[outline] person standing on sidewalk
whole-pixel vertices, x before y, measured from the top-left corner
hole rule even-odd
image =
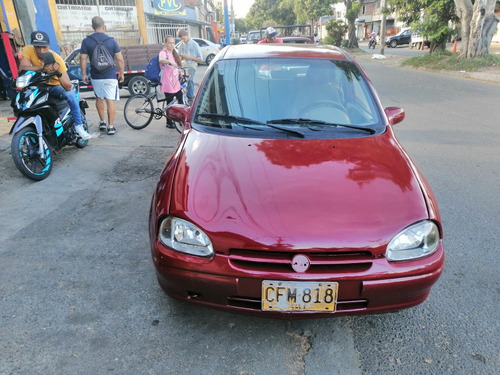
[[[190,104],[194,98],[194,78],[198,64],[199,63],[203,62],[201,50],[197,42],[190,38],[190,37],[186,29],[180,29],[177,34],[181,41],[178,50],[180,56],[184,62],[183,65],[187,70],[189,77],[187,90],[187,94],[188,104]]]
[[[51,77],[47,85],[50,95],[64,99],[67,101],[70,107],[75,126],[76,133],[84,140],[92,138],[86,131],[83,126],[81,113],[79,105],[79,101],[75,93],[72,89],[71,81],[67,73],[67,68],[63,59],[55,52],[50,49],[50,43],[48,35],[42,31],[35,31],[31,33],[31,45],[27,46],[23,49],[23,56],[20,61],[19,70],[43,71],[47,73],[57,71],[61,73],[60,77],[55,76]],[[42,59],[42,54],[49,52],[54,56],[55,63],[47,67]]]
[[[105,33],[106,27],[102,18],[98,16],[92,17],[92,27],[95,32],[85,38],[82,42],[80,53],[80,66],[82,73],[82,79],[84,83],[88,83],[89,78],[86,73],[87,71],[87,58],[90,58],[91,66],[90,75],[92,79],[92,84],[96,100],[96,108],[100,119],[99,128],[102,131],[106,131],[109,136],[117,132],[114,123],[116,112],[115,101],[119,100],[119,91],[118,82],[124,82],[124,60],[119,46],[115,39],[109,36]],[[100,72],[95,69],[92,63],[92,57],[94,50],[98,46],[98,42],[102,42],[105,47],[114,58],[116,65],[106,72]],[[105,120],[105,112],[107,112],[107,124]],[[118,81],[117,78],[117,69],[118,71]]]

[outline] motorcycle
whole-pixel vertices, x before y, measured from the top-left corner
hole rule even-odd
[[[371,48],[375,49],[377,42],[375,38],[372,38],[369,40],[368,47]]]
[[[52,76],[61,76],[60,72],[47,73],[30,71],[26,71],[15,79],[16,92],[11,104],[17,119],[8,134],[13,134],[11,145],[12,157],[15,165],[23,175],[37,182],[48,177],[52,169],[53,160],[52,153],[58,151],[67,145],[74,145],[78,148],[83,148],[87,146],[89,140],[83,140],[74,129],[74,123],[69,105],[65,99],[49,96],[48,88],[42,84],[47,83]],[[78,80],[71,80],[72,88],[78,98],[84,129],[88,132],[88,126],[85,117],[85,110],[89,107],[86,101],[80,97]]]

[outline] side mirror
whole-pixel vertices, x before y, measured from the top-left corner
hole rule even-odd
[[[390,125],[394,125],[399,123],[403,121],[405,117],[405,112],[402,108],[396,107],[388,107],[384,110]]]
[[[186,122],[187,121],[189,108],[185,105],[179,104],[174,104],[170,106],[169,106],[167,110],[167,117],[173,121],[182,123],[184,127]]]

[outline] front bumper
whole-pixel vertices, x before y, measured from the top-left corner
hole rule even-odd
[[[253,315],[287,318],[329,317],[345,315],[390,312],[414,306],[424,301],[429,294],[432,286],[438,279],[442,272],[444,263],[444,255],[442,242],[436,252],[429,256],[418,260],[392,263],[381,257],[354,265],[345,266],[345,259],[337,266],[333,266],[328,269],[323,268],[311,269],[304,273],[297,273],[282,266],[246,264],[230,254],[217,254],[211,259],[206,259],[183,255],[171,250],[156,242],[152,247],[153,259],[160,286],[172,297],[182,300]],[[263,280],[324,281],[339,282],[339,291],[336,312],[287,312],[265,311],[261,310],[261,285]]]

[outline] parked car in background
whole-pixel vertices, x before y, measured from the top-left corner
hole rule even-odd
[[[180,141],[165,164],[152,198],[149,221],[150,248],[159,284],[170,296],[187,301],[249,314],[277,317],[303,318],[386,312],[411,307],[424,301],[442,272],[444,263],[443,230],[437,204],[430,187],[395,136],[393,126],[405,119],[404,109],[393,107],[383,108],[372,84],[356,61],[339,48],[310,45],[229,45],[217,55],[203,78],[192,106],[172,105],[167,109],[167,116],[185,126]]]
[[[291,36],[287,37],[281,37],[284,43],[304,44],[313,44],[313,42],[310,38],[306,37],[300,37]]]
[[[410,29],[404,29],[397,34],[393,36],[387,38],[386,42],[385,42],[388,47],[395,48],[399,45],[401,45],[410,44],[412,33]]]
[[[254,44],[258,42],[260,40],[264,38],[265,32],[264,32],[260,30],[252,30],[247,34],[247,38],[246,43],[250,44]]]
[[[144,76],[146,66],[150,59],[159,53],[164,46],[163,44],[150,44],[146,45],[121,46],[121,50],[124,60],[124,82],[120,84],[120,88],[126,87],[131,95],[142,94],[148,94],[150,90],[150,86],[147,79]],[[67,66],[70,79],[75,79],[79,80],[80,88],[82,92],[92,90],[92,83],[87,84],[83,83],[80,65],[80,49],[78,48],[71,52],[65,60]],[[91,79],[90,70],[90,61],[87,64],[87,74]]]
[[[208,66],[212,60],[217,54],[221,50],[221,46],[206,39],[195,37],[191,37],[191,39],[195,40],[198,44],[200,46],[204,62]],[[180,43],[180,39],[176,37],[176,48],[178,48]]]
[[[409,46],[410,48],[414,48],[421,49],[423,45],[425,47],[429,47],[430,45],[430,41],[426,38],[425,38],[423,34],[419,33],[413,32],[411,36],[411,40]]]

